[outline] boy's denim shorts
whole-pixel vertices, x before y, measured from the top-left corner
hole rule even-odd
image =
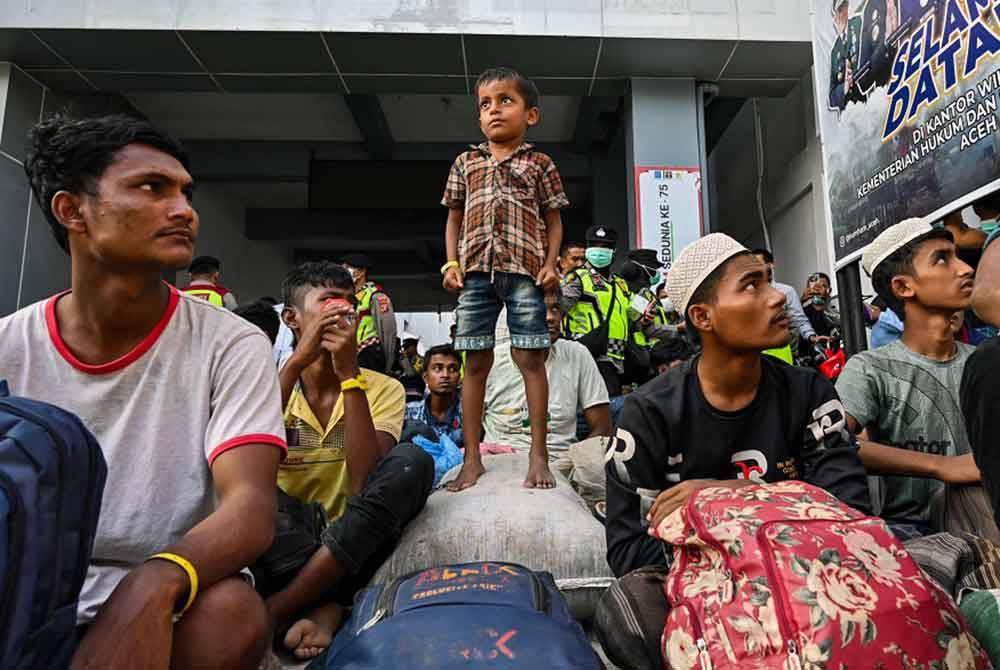
[[[492,282],[489,272],[471,272],[465,275],[456,310],[456,329],[455,348],[460,351],[480,351],[494,348],[496,325],[502,307],[506,304],[508,326],[511,336],[511,347],[519,349],[546,349],[551,345],[546,322],[546,309],[542,289],[536,286],[534,279],[526,275],[500,272],[494,272]]]

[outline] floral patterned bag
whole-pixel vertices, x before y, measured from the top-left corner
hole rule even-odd
[[[660,538],[674,545],[674,562],[664,590],[671,606],[661,642],[667,667],[673,670],[714,669],[806,670],[892,668],[915,670],[979,670],[992,667],[950,596],[926,577],[881,519],[862,515],[819,488],[797,481],[737,488],[712,487],[700,490],[656,529]]]

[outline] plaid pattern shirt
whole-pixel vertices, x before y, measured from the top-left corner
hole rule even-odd
[[[464,272],[505,272],[536,277],[547,257],[547,240],[544,213],[569,206],[557,168],[549,156],[533,149],[533,145],[524,142],[509,158],[497,162],[492,156],[486,142],[459,155],[452,166],[441,204],[452,209],[464,208],[464,216],[459,241],[459,260]]]

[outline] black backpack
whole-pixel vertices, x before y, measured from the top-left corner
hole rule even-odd
[[[0,381],[0,669],[9,670],[59,669],[68,667],[74,650],[78,598],[86,576],[95,536],[107,470],[103,454],[94,437],[76,416],[51,404],[10,396],[5,382]]]

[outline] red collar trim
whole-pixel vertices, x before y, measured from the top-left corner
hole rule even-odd
[[[168,284],[170,294],[167,307],[162,317],[152,330],[134,349],[117,359],[104,364],[94,365],[85,363],[76,358],[62,338],[59,332],[55,309],[57,301],[72,291],[68,290],[51,297],[45,305],[45,319],[48,332],[53,344],[62,357],[72,366],[78,370],[87,374],[98,375],[106,374],[123,369],[143,356],[156,342],[172,318],[180,299],[180,293],[176,288]]]

